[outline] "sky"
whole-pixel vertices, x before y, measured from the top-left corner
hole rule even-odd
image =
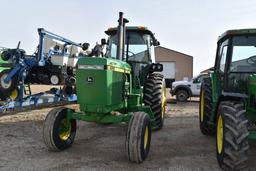
[[[193,75],[197,75],[201,71],[211,67],[214,65],[216,46],[218,36],[229,29],[256,28],[256,0],[250,0],[243,1],[239,0],[125,0],[102,0],[100,1],[86,0],[0,0],[0,46],[15,48],[20,40],[21,42],[21,48],[26,50],[27,54],[33,53],[37,46],[39,37],[37,32],[37,28],[42,28],[77,42],[87,42],[91,44],[91,49],[102,38],[108,38],[103,32],[109,27],[117,26],[118,12],[120,11],[124,12],[124,16],[130,21],[129,25],[141,25],[146,26],[155,33],[162,46],[168,48],[193,56]]]

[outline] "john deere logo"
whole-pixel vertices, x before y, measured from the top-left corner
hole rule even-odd
[[[86,82],[90,84],[94,82],[94,81],[93,77],[87,77],[86,80]]]

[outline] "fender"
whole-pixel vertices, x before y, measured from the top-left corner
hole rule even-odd
[[[225,92],[223,91],[219,97],[217,101],[216,105],[213,110],[214,110],[214,113],[217,113],[220,102],[228,100],[238,101],[242,101],[245,105],[246,103],[246,99],[249,97],[245,94],[239,93],[235,93]],[[218,117],[214,114],[215,115],[211,115],[211,120],[215,125],[216,121],[216,117]]]

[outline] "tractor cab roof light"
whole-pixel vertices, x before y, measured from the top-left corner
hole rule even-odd
[[[116,29],[116,27],[112,27],[108,28],[108,31],[115,31]]]
[[[140,30],[146,30],[146,27],[144,26],[138,26],[137,28]]]

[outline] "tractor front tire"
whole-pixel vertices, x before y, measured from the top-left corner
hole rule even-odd
[[[214,124],[210,125],[208,122],[210,121],[210,117],[213,113],[212,93],[212,89],[211,78],[209,77],[205,78],[204,78],[203,82],[202,82],[200,94],[199,113],[199,123],[202,134],[207,135],[213,136],[214,135],[216,130]]]
[[[143,101],[146,106],[150,106],[153,113],[154,117],[153,125],[155,130],[158,130],[162,128],[164,123],[165,112],[166,104],[166,93],[164,77],[160,74],[154,73],[151,74],[150,73],[145,82],[144,91],[144,96]]]
[[[50,151],[61,151],[66,149],[70,147],[73,143],[75,138],[76,132],[76,120],[68,120],[67,117],[67,110],[69,109],[62,107],[58,108],[55,108],[50,111],[47,116],[44,123],[43,128],[43,138],[46,145]]]
[[[126,136],[126,141],[125,145],[127,153],[128,158],[131,162],[140,163],[144,161],[147,157],[149,152],[151,140],[151,130],[150,117],[144,112],[135,112],[131,118],[129,122],[129,123]]]
[[[0,99],[2,100],[6,100],[13,92],[13,91],[17,89],[18,83],[18,79],[17,74],[13,76],[11,80],[7,83],[4,82],[4,80],[8,75],[11,70],[7,69],[0,72]]]
[[[243,104],[227,101],[225,102],[221,102],[218,109],[217,121],[216,132],[216,151],[218,163],[221,168],[227,170],[238,170],[245,167],[248,159],[248,152],[249,148],[248,139],[249,131],[248,133],[247,125],[248,121],[246,117],[246,111],[242,108]]]

